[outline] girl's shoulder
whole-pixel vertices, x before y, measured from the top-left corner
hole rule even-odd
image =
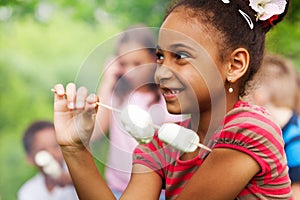
[[[274,156],[273,158],[280,160],[284,163],[284,141],[283,141],[281,129],[277,123],[275,123],[270,114],[263,108],[259,106],[253,105],[247,102],[239,101],[231,111],[225,116],[223,125],[221,131],[215,135],[215,147],[227,147],[245,152],[257,159],[259,163],[270,163],[270,158],[265,155],[269,155],[270,150],[273,152]]]
[[[266,116],[266,117],[271,115],[270,114],[264,107],[257,105],[251,103],[246,101],[240,100],[234,105],[234,108],[227,114],[229,115],[233,113],[239,113],[246,112],[255,113]]]
[[[248,102],[243,101],[239,100],[235,105],[233,109],[227,113],[224,119],[224,120],[223,124],[225,128],[228,125],[233,124],[237,125],[242,124],[248,124],[254,126],[261,126],[259,127],[272,126],[275,130],[277,132],[281,132],[281,130],[278,124],[276,123],[271,115],[264,107],[252,104]]]
[[[257,187],[261,192],[267,188],[277,185],[279,189],[280,186],[288,187],[288,171],[286,166],[287,162],[284,150],[284,142],[282,137],[281,128],[273,120],[270,114],[262,107],[250,104],[250,103],[239,101],[235,106],[225,117],[222,129],[215,137],[215,144],[214,148],[230,148],[247,154],[255,160],[259,164],[261,171],[254,178],[252,183],[258,183]],[[285,181],[283,185],[282,179]]]

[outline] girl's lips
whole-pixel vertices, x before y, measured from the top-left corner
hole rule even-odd
[[[182,89],[175,89],[161,88],[162,93],[166,100],[173,100],[177,99],[178,95],[184,90]]]

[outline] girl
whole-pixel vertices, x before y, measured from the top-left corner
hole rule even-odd
[[[166,188],[166,195],[167,199],[272,199],[291,199],[291,188],[280,128],[270,120],[269,114],[260,107],[254,107],[238,99],[243,95],[245,85],[259,67],[263,56],[265,35],[272,26],[277,24],[286,13],[288,1],[282,0],[272,1],[238,0],[233,1],[219,0],[212,1],[202,0],[183,0],[176,3],[169,11],[163,23],[159,34],[157,54],[157,67],[155,79],[166,101],[169,113],[191,113],[191,120],[188,126],[196,132],[204,143],[213,149],[210,153],[200,149],[194,152],[188,153],[181,152],[164,144],[156,136],[148,145],[140,145],[135,149],[131,179],[121,199],[157,199],[162,188]],[[91,155],[86,147],[93,128],[94,121],[92,117],[95,112],[97,96],[92,94],[88,96],[87,90],[81,86],[76,92],[76,87],[73,83],[66,85],[66,97],[64,88],[61,84],[55,85],[56,90],[54,108],[55,125],[57,130],[57,139],[61,147],[80,198],[85,199],[114,199],[113,195],[97,171]],[[76,103],[74,107],[69,105]]]

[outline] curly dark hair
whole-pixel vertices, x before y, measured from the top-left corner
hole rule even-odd
[[[234,50],[240,47],[247,49],[250,55],[250,59],[249,68],[244,77],[240,81],[241,88],[239,92],[242,97],[245,93],[245,88],[248,81],[252,79],[253,75],[256,73],[260,66],[264,55],[265,43],[265,38],[266,34],[271,28],[282,20],[286,14],[289,6],[289,1],[287,1],[287,5],[285,11],[272,21],[267,20],[265,21],[256,20],[256,13],[249,5],[249,1],[245,0],[234,0],[227,4],[224,3],[220,0],[180,0],[172,3],[167,12],[165,18],[172,12],[183,7],[187,16],[194,18],[206,25],[214,34],[219,40],[218,48],[221,53],[219,59],[222,61]],[[254,24],[254,28],[251,30],[245,19],[239,12],[239,9],[249,16]]]
[[[23,145],[25,150],[27,154],[30,154],[32,149],[32,145],[34,138],[39,131],[47,129],[55,129],[53,123],[49,121],[45,121],[41,120],[42,121],[37,121],[33,122],[29,125],[25,131],[22,139],[23,141]]]

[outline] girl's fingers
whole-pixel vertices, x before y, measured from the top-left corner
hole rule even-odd
[[[97,111],[94,109],[98,107],[97,106],[96,102],[98,102],[98,98],[97,95],[93,94],[90,94],[86,99],[86,104],[87,102],[86,109],[88,111]]]
[[[83,87],[80,87],[76,92],[76,86],[74,83],[71,83],[67,84],[66,89],[64,89],[64,85],[60,84],[55,85],[54,89],[55,93],[55,101],[65,100],[64,101],[63,105],[67,105],[67,108],[72,110],[79,109],[83,109],[88,112],[88,113],[97,111],[97,106],[96,102],[98,102],[98,96],[94,94],[90,94],[88,97],[88,92],[87,88]]]
[[[61,84],[56,84],[54,87],[55,92],[54,96],[54,100],[56,103],[56,101],[64,99],[65,93],[64,86]]]
[[[91,94],[86,98],[86,102],[89,104],[96,104],[97,101],[98,103],[98,98],[96,94]]]
[[[88,91],[87,88],[83,87],[80,87],[77,92],[76,99],[76,108],[79,109],[83,109],[85,105],[85,99],[86,99],[88,95]]]
[[[75,108],[76,92],[76,85],[73,83],[69,83],[66,87],[66,94],[67,98],[68,106],[69,109],[73,109]]]

